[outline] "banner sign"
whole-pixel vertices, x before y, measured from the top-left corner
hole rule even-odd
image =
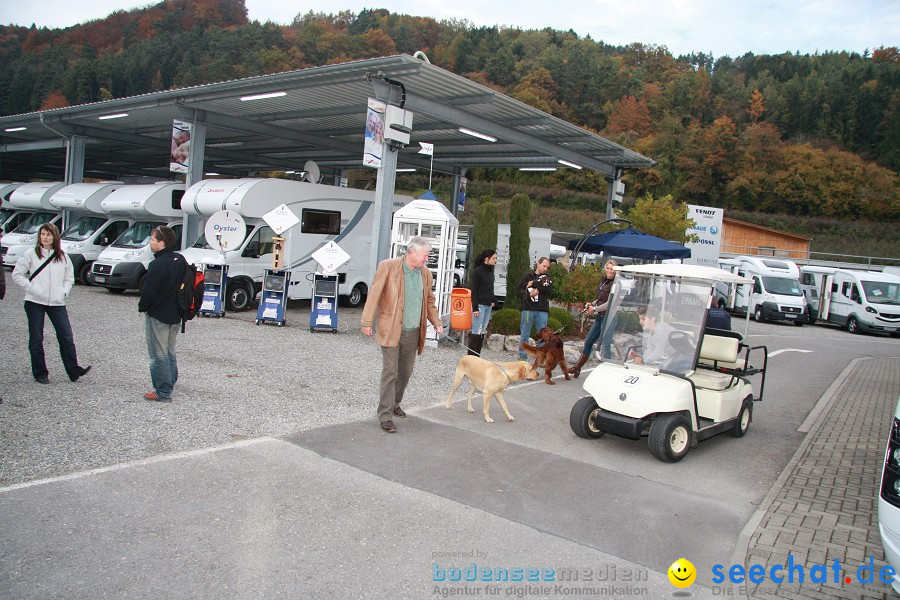
[[[375,168],[380,168],[382,164],[383,138],[385,123],[384,117],[386,109],[386,103],[369,97],[368,102],[365,137],[363,162],[364,166]]]
[[[687,217],[695,221],[695,226],[687,230],[686,234],[696,234],[700,239],[696,242],[686,243],[684,247],[691,248],[691,257],[682,261],[686,264],[694,264],[713,267],[717,267],[720,254],[724,209],[718,208],[688,205]]]
[[[173,124],[170,157],[170,171],[178,173],[188,173],[188,163],[190,155],[190,150],[192,126],[191,123],[178,120],[173,120]]]

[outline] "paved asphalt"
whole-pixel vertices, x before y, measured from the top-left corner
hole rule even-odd
[[[651,457],[645,444],[607,436],[595,441],[576,438],[568,427],[568,411],[583,391],[578,380],[519,384],[504,394],[517,421],[507,422],[495,407],[493,425],[466,411],[462,389],[449,412],[442,407],[460,349],[444,344],[419,358],[397,435],[382,434],[373,416],[380,355],[373,342],[357,333],[358,310],[342,310],[343,331],[334,335],[308,332],[308,303],[292,303],[287,328],[255,327],[251,312],[191,323],[179,343],[180,380],[173,405],[157,405],[139,400],[150,379],[134,293],[114,297],[101,289],[76,287],[69,305],[82,363],[96,367],[84,382],[64,382],[50,328],[45,341],[53,384],[41,387],[29,379],[20,292],[13,288],[0,306],[0,330],[7,357],[0,367],[0,598],[418,598],[481,596],[517,598],[610,597],[714,597],[751,591],[713,582],[713,564],[776,564],[790,553],[813,564],[817,530],[843,523],[864,531],[868,546],[852,547],[860,535],[830,536],[827,545],[850,561],[878,550],[872,543],[871,502],[854,504],[855,520],[847,521],[848,505],[789,501],[808,488],[824,445],[816,439],[852,439],[863,447],[848,459],[869,474],[849,486],[841,479],[828,487],[850,497],[872,498],[892,406],[900,393],[900,339],[853,335],[833,328],[750,323],[752,344],[767,344],[771,357],[763,401],[756,404],[750,433],[741,440],[722,436],[700,443],[681,463],[664,464]],[[755,596],[773,593],[798,597],[882,597],[889,589],[879,584],[780,589],[770,582],[754,587]],[[685,591],[672,586],[665,572],[681,556],[697,566],[697,582]],[[788,543],[791,510],[802,515]],[[868,420],[841,418],[861,411],[872,415]],[[497,351],[488,358],[513,359]]]

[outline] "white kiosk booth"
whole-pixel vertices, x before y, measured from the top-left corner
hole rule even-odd
[[[450,297],[453,281],[456,242],[459,222],[446,207],[432,196],[428,198],[427,193],[422,197],[411,202],[396,212],[393,217],[390,256],[397,257],[405,254],[407,242],[416,235],[422,236],[432,244],[432,250],[427,263],[427,267],[433,275],[436,306],[446,329],[449,327]],[[438,335],[430,323],[427,328],[426,343],[433,347],[437,345]]]

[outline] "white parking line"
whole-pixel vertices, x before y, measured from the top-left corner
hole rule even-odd
[[[810,353],[814,351],[810,350],[790,348],[783,349],[777,350],[776,351],[768,353],[768,357],[773,357],[779,354],[786,352],[793,352]]]

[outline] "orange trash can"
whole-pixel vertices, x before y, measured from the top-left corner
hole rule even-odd
[[[461,330],[470,330],[472,326],[472,313],[471,290],[464,288],[453,288],[451,292],[451,298],[450,303],[451,307],[450,314],[450,325],[452,329]]]

